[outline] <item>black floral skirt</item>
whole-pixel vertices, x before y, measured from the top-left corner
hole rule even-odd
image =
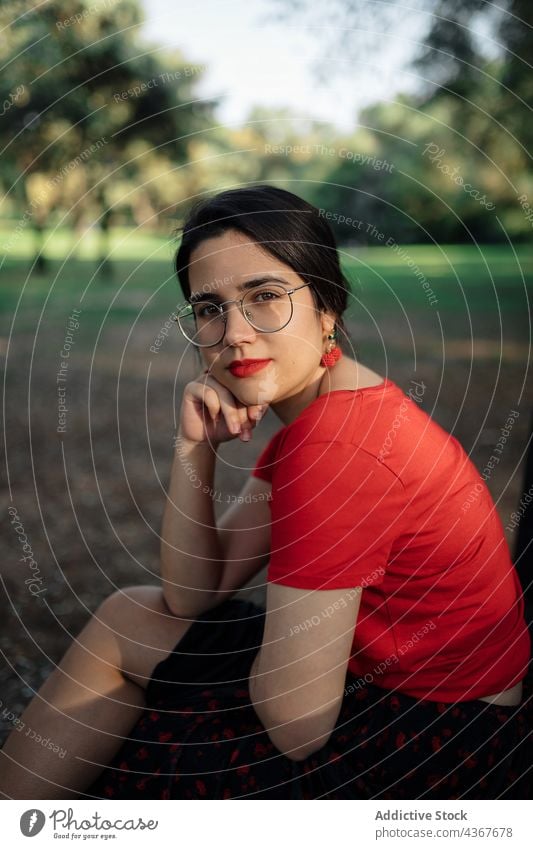
[[[146,709],[111,763],[85,793],[85,797],[113,799],[529,799],[533,790],[532,775],[531,688],[528,676],[521,705],[509,707],[494,705],[477,700],[451,703],[422,700],[362,682],[348,672],[341,710],[333,733],[323,748],[302,761],[291,761],[272,744],[251,703],[248,688],[249,670],[262,642],[265,610],[251,602],[233,598],[199,616],[167,658],[156,666],[146,692]]]

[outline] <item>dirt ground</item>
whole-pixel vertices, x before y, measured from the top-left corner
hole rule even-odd
[[[149,350],[160,329],[160,321],[150,319],[137,326],[132,337],[129,322],[105,325],[93,350],[87,340],[72,351],[65,377],[66,399],[65,433],[58,434],[58,372],[65,329],[63,315],[36,333],[35,326],[4,342],[3,356],[10,355],[5,384],[5,432],[8,480],[1,499],[5,530],[1,543],[3,613],[0,624],[0,641],[4,662],[1,672],[0,740],[12,729],[12,716],[18,717],[98,604],[117,587],[158,581],[159,536],[181,388],[197,371],[196,365],[175,340],[155,354]],[[530,385],[524,385],[525,364],[529,353],[528,341],[509,327],[503,349],[491,326],[477,325],[473,355],[470,339],[454,331],[451,315],[444,359],[441,342],[425,328],[423,320],[415,327],[417,357],[415,370],[410,341],[400,333],[393,317],[383,315],[379,330],[387,340],[386,359],[378,349],[373,333],[353,324],[351,329],[361,361],[389,377],[407,392],[412,378],[426,383],[423,408],[459,439],[481,471],[485,465],[512,409],[519,412],[499,464],[487,480],[504,524],[518,503],[533,395]],[[223,494],[216,510],[220,513],[241,487],[261,448],[281,425],[270,410],[248,446],[236,441],[221,447],[215,487]],[[33,577],[9,521],[8,506],[15,507],[38,567],[39,593],[32,596],[27,579]],[[248,591],[256,601],[263,599],[262,574],[254,580],[259,589]]]

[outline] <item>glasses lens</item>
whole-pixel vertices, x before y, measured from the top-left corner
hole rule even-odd
[[[291,319],[292,309],[291,299],[283,287],[270,284],[269,285],[255,288],[247,292],[243,300],[243,308],[245,316],[251,325],[260,331],[271,332],[282,329]]]
[[[250,289],[244,297],[242,304],[244,316],[255,329],[266,332],[274,332],[281,329],[290,321],[292,314],[292,303],[290,297],[284,287],[272,284]],[[182,332],[193,344],[206,347],[216,345],[223,339],[225,332],[224,314],[219,305],[208,301],[185,306],[178,314],[178,321]]]
[[[179,325],[184,335],[194,344],[200,346],[208,346],[217,344],[223,337],[225,329],[222,313],[216,304],[205,302],[186,306],[178,315]]]

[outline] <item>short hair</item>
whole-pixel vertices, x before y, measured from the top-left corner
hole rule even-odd
[[[349,282],[341,269],[335,237],[327,220],[320,216],[318,209],[293,193],[267,184],[260,184],[235,189],[225,190],[211,197],[202,199],[193,206],[184,225],[175,232],[183,234],[175,256],[175,268],[185,299],[190,297],[189,268],[192,251],[204,240],[221,235],[230,230],[236,230],[258,243],[263,249],[294,270],[309,285],[317,308],[334,312],[341,337],[348,336],[342,317],[347,307],[350,290]],[[337,344],[341,345],[342,339],[338,338]]]

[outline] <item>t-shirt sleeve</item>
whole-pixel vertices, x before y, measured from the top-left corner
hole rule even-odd
[[[272,478],[279,439],[282,431],[278,431],[271,439],[260,454],[250,475],[272,483]]]
[[[267,573],[267,581],[298,588],[321,590],[382,584],[393,542],[400,533],[406,500],[403,486],[397,477],[373,455],[355,445],[337,442],[321,442],[293,447],[276,466],[272,479],[271,557]]]

